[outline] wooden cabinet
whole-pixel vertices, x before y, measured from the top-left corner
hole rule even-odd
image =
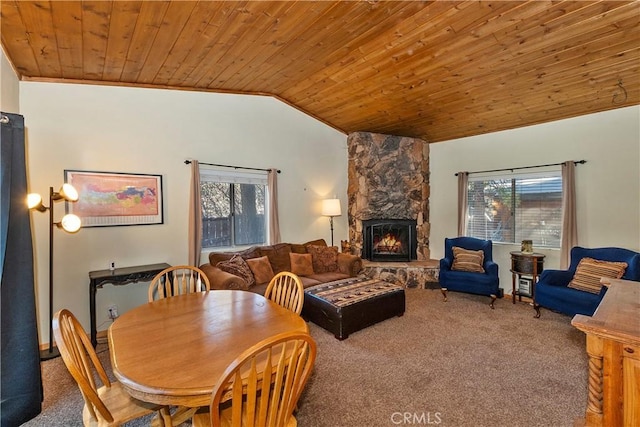
[[[588,398],[586,413],[582,423],[586,426],[609,427],[640,426],[640,312],[638,308],[640,304],[640,282],[636,282],[612,279],[608,290],[593,316],[575,315],[571,324],[587,334],[587,352],[589,357]]]

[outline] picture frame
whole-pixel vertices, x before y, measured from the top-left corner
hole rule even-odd
[[[149,174],[90,171],[74,170],[64,170],[65,182],[74,186],[78,192],[80,198],[75,202],[66,202],[67,213],[75,214],[81,218],[83,228],[90,227],[98,227],[163,224],[163,206],[162,175]]]

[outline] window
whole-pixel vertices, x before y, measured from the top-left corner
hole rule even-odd
[[[201,169],[200,173],[201,185],[202,215],[203,230],[202,247],[207,248],[259,245],[266,243],[266,216],[268,199],[266,195],[267,185],[267,173],[246,173]]]
[[[476,179],[469,177],[467,195],[467,236],[507,243],[518,243],[524,240],[532,240],[534,247],[559,248],[561,243],[560,238],[562,226],[562,180],[560,171],[534,174],[484,177]]]

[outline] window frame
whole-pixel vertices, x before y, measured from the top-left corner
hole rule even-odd
[[[534,240],[533,246],[544,249],[561,249],[561,239],[563,208],[563,197],[562,172],[560,168],[549,168],[533,172],[513,173],[496,172],[479,174],[468,178],[466,193],[467,204],[465,208],[465,236],[488,239],[498,244],[512,245],[519,244],[521,240],[526,239]],[[471,209],[473,202],[471,198],[471,190],[476,182],[500,181],[511,181],[510,185],[504,188],[510,193],[509,208],[511,228],[508,228],[512,236],[509,240],[497,239],[493,236],[487,236],[486,231],[484,237],[472,232],[470,225],[472,220]],[[522,181],[533,180],[541,181],[547,179],[559,180],[560,191],[553,191],[559,184],[553,184],[548,191],[538,193],[544,195],[535,201],[540,204],[545,200],[558,198],[553,194],[559,194],[559,205],[550,209],[559,209],[559,213],[554,215],[552,225],[545,224],[540,233],[547,233],[553,236],[553,244],[545,244],[542,238],[534,238],[520,233],[526,228],[524,224],[526,219],[533,219],[537,217],[527,216],[520,212],[526,209],[517,201],[527,192],[517,189],[522,185]],[[486,183],[483,195],[485,199],[483,215],[487,216],[487,199],[486,192]],[[538,217],[539,223],[546,222],[540,215],[545,208],[539,207]]]
[[[231,249],[240,249],[258,245],[269,245],[269,239],[268,227],[269,221],[269,200],[268,171],[230,171],[211,168],[206,168],[200,167],[200,181],[201,189],[203,183],[208,182],[223,183],[231,185],[229,197],[229,205],[231,222],[230,227],[230,237],[231,245],[219,246],[204,246],[204,228],[202,239],[203,240],[202,249],[205,252],[212,252]],[[244,244],[236,244],[235,237],[236,220],[235,207],[235,193],[233,184],[251,184],[264,186],[264,229],[263,241],[258,243]],[[204,223],[205,219],[202,193],[200,199],[202,214],[202,220]]]

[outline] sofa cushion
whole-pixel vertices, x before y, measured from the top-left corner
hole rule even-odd
[[[268,258],[267,256],[261,256],[263,257],[254,258],[246,260],[254,276],[256,284],[262,284],[270,281],[274,277],[274,273]]]
[[[236,252],[213,252],[209,253],[209,261],[211,265],[216,266],[218,262],[230,260],[234,255],[239,255],[245,260],[261,256],[260,252],[259,247],[251,247],[245,250]]]
[[[289,255],[291,251],[291,244],[280,243],[275,245],[259,247],[261,256],[267,256],[271,265],[273,272],[276,274],[283,271],[291,271],[291,264]]]
[[[472,272],[484,273],[485,271],[483,267],[484,261],[484,254],[483,250],[469,250],[459,247],[454,246],[452,249],[454,256],[454,258],[451,269],[459,271]]]
[[[216,264],[217,267],[224,271],[235,275],[240,277],[247,283],[248,287],[255,285],[255,279],[253,274],[249,266],[245,260],[240,256],[236,254],[230,259],[225,261],[221,261]]]
[[[323,246],[327,247],[326,241],[323,239],[317,239],[305,243],[303,244],[291,244],[291,251],[295,253],[308,253],[306,246],[308,245]]]
[[[337,261],[338,253],[338,249],[335,245],[331,247],[314,245],[306,245],[307,252],[311,254],[314,273],[319,273],[334,272],[338,271],[338,265]]]
[[[626,262],[621,262],[603,261],[585,257],[580,260],[573,278],[567,287],[596,294],[600,293],[602,286],[600,280],[602,277],[619,279],[623,276],[628,265]]]
[[[315,273],[312,275],[301,278],[303,281],[303,285],[306,289],[307,285],[304,279],[309,279],[314,280],[317,284],[330,282],[338,280],[345,279],[351,277],[347,274],[342,273],[335,271],[337,272]]]
[[[314,272],[312,262],[312,258],[311,254],[306,254],[290,253],[289,256],[290,256],[291,272],[299,276],[305,276],[312,275]]]

